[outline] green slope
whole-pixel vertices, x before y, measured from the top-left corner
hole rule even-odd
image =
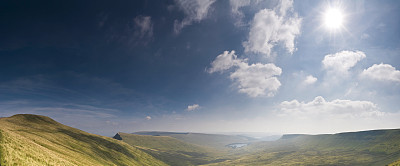
[[[237,159],[218,163],[218,165],[387,165],[399,159],[400,157],[400,130],[378,130],[357,132],[320,135],[289,135],[283,136],[280,140],[271,142],[265,142],[255,143],[243,149],[242,150],[250,154]]]
[[[400,166],[400,160],[398,160],[388,165],[389,166]]]
[[[140,148],[148,153],[152,155],[156,158],[170,165],[196,165],[209,163],[218,161],[218,156],[222,155],[213,149],[184,142],[175,138],[168,136],[161,136],[141,135],[122,133],[121,132],[115,135],[114,138],[118,138],[127,143],[133,146]]]
[[[84,132],[80,130],[63,125],[49,118],[44,116],[25,114],[21,114],[10,117],[0,119],[0,165],[167,165],[146,153],[123,142],[110,138]]]

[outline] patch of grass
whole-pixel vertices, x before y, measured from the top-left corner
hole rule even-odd
[[[400,166],[400,160],[398,160],[388,165],[389,166]]]
[[[131,146],[123,142],[110,138],[84,132],[80,130],[63,125],[47,117],[35,115],[24,114],[22,115],[17,115],[7,118],[0,118],[0,150],[0,164],[3,165],[167,165],[137,148]]]

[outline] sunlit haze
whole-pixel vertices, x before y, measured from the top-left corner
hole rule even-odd
[[[327,10],[324,15],[324,20],[325,26],[329,29],[337,29],[341,27],[343,22],[343,15],[341,11],[339,9],[335,8],[331,8]]]

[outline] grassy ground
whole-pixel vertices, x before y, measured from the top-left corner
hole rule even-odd
[[[84,132],[80,130],[63,125],[47,117],[43,116],[23,114],[5,118],[0,118],[0,165],[167,165],[144,152],[125,143],[114,139]]]
[[[389,166],[400,166],[400,160],[398,160],[388,165]]]

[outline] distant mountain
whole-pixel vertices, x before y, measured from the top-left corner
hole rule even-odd
[[[140,132],[135,132],[131,134],[143,135],[147,135],[158,136],[165,135],[163,136],[168,135],[178,135],[180,134],[185,135],[190,133],[188,132],[173,132],[157,131],[138,131]]]
[[[131,134],[123,133],[117,133],[114,137],[115,139],[119,139],[133,146],[140,148],[160,160],[168,164],[176,166],[183,165],[198,165],[222,162],[220,161],[235,159],[241,155],[237,149],[241,149],[231,145],[243,144],[248,145],[248,144],[256,141],[256,139],[250,137],[238,135],[211,134],[182,132],[170,132],[148,131],[143,131]]]
[[[121,140],[150,154],[156,158],[170,165],[178,166],[180,165],[184,166],[189,165],[197,165],[210,163],[220,161],[217,156],[221,156],[221,152],[219,153],[215,149],[193,144],[185,142],[169,136],[160,136],[159,137],[160,133],[156,133],[157,136],[149,135],[142,135],[123,133],[119,132],[113,137],[116,139],[120,138]]]
[[[249,143],[257,141],[258,140],[250,137],[239,135],[234,135],[212,134],[197,133],[183,132],[166,132],[148,131],[144,131],[142,132],[136,132],[132,134],[136,134],[141,135],[164,136],[169,136],[175,138],[184,142],[193,144],[205,147],[213,148],[217,150],[226,150],[227,146],[225,146],[230,144],[237,143]]]
[[[20,114],[5,118],[0,118],[0,165],[90,165],[166,165],[165,163],[140,150],[125,143],[114,139],[85,132],[59,123],[45,116],[26,114]]]
[[[392,129],[390,130],[378,130],[332,134],[314,135],[305,135],[297,134],[285,135],[280,139],[276,141],[254,143],[241,149],[249,154],[242,156],[239,159],[222,162],[214,165],[387,165],[394,162],[400,158],[400,129]]]
[[[286,135],[281,135],[283,136],[279,139],[291,139],[302,136],[308,136],[304,134],[284,134]]]

